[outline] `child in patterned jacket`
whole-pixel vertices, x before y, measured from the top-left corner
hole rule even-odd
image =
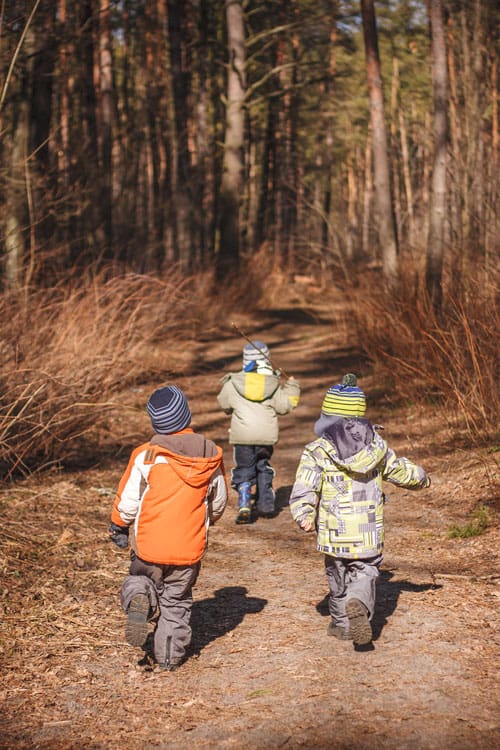
[[[430,479],[424,469],[405,458],[399,458],[365,417],[366,403],[364,392],[358,387],[355,375],[347,373],[342,381],[329,389],[323,401],[320,417],[313,428],[318,438],[306,445],[301,457],[290,499],[291,514],[301,529],[307,532],[316,530],[318,551],[324,553],[325,569],[329,585],[329,610],[331,617],[327,630],[329,635],[361,645],[369,644],[372,639],[371,621],[374,613],[376,590],[375,585],[382,559],[384,539],[384,498],[382,479],[409,490],[430,487]]]

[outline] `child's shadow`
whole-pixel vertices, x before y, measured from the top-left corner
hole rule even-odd
[[[259,613],[265,606],[268,600],[255,597],[246,597],[247,589],[241,585],[219,589],[213,592],[215,597],[193,602],[191,621],[193,632],[193,639],[189,650],[191,654],[198,654],[211,642],[233,630],[243,621],[245,615]]]
[[[282,512],[285,508],[289,508],[289,501],[292,488],[292,484],[279,487],[276,491],[275,496],[275,507],[276,511],[275,516]]]
[[[406,591],[416,593],[433,589],[441,588],[441,586],[431,583],[416,584],[406,580],[390,581],[395,576],[391,571],[382,570],[377,581],[377,593],[374,616],[372,621],[373,641],[378,640],[384,627],[387,623],[389,617],[393,614],[397,607],[397,603],[401,592]],[[328,601],[328,593],[316,606],[317,611],[323,616],[329,616]]]

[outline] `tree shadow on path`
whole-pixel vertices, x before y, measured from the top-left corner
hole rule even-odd
[[[380,637],[381,633],[389,618],[396,610],[399,597],[402,591],[418,593],[432,589],[442,588],[442,586],[432,583],[416,583],[406,580],[390,581],[395,576],[392,572],[385,570],[381,570],[379,579],[377,581],[377,593],[374,616],[372,621],[373,641],[377,641]],[[316,606],[316,610],[323,616],[329,616],[328,601],[328,593]],[[356,650],[368,650],[367,647],[356,647]]]
[[[193,602],[191,624],[193,631],[193,637],[190,649],[190,654],[198,654],[211,642],[235,629],[248,614],[255,614],[263,610],[268,600],[256,597],[248,597],[246,588],[242,586],[233,586],[219,589],[214,592],[214,597]]]

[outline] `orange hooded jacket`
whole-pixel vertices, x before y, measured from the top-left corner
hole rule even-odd
[[[211,441],[207,440],[203,443],[210,448],[206,452],[214,455],[193,456],[181,454],[164,445],[145,443],[133,451],[126,470],[120,482],[113,506],[111,520],[120,526],[135,524],[135,542],[137,555],[143,560],[157,564],[176,565],[190,565],[199,561],[203,555],[207,542],[207,530],[210,522],[209,503],[211,494],[219,495],[219,505],[223,494],[223,507],[227,499],[227,491],[221,449]],[[189,439],[192,430],[188,428],[175,435]],[[192,434],[193,439],[201,436]]]

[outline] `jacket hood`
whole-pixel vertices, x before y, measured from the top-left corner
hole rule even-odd
[[[222,465],[223,459],[223,450],[210,440],[188,429],[172,435],[155,435],[150,442],[151,449],[145,460],[145,463],[154,463],[158,455],[164,456],[177,475],[189,486],[197,488],[207,485],[214,471]]]
[[[375,431],[369,420],[358,418],[338,419],[324,431],[321,439],[325,444],[324,446],[334,462],[348,473],[367,474],[371,472],[383,461],[388,449],[386,442]]]
[[[257,402],[261,402],[271,397],[279,386],[279,380],[275,375],[271,375],[255,372],[246,372],[242,371],[231,375],[231,382],[236,391],[243,397],[251,401]]]

